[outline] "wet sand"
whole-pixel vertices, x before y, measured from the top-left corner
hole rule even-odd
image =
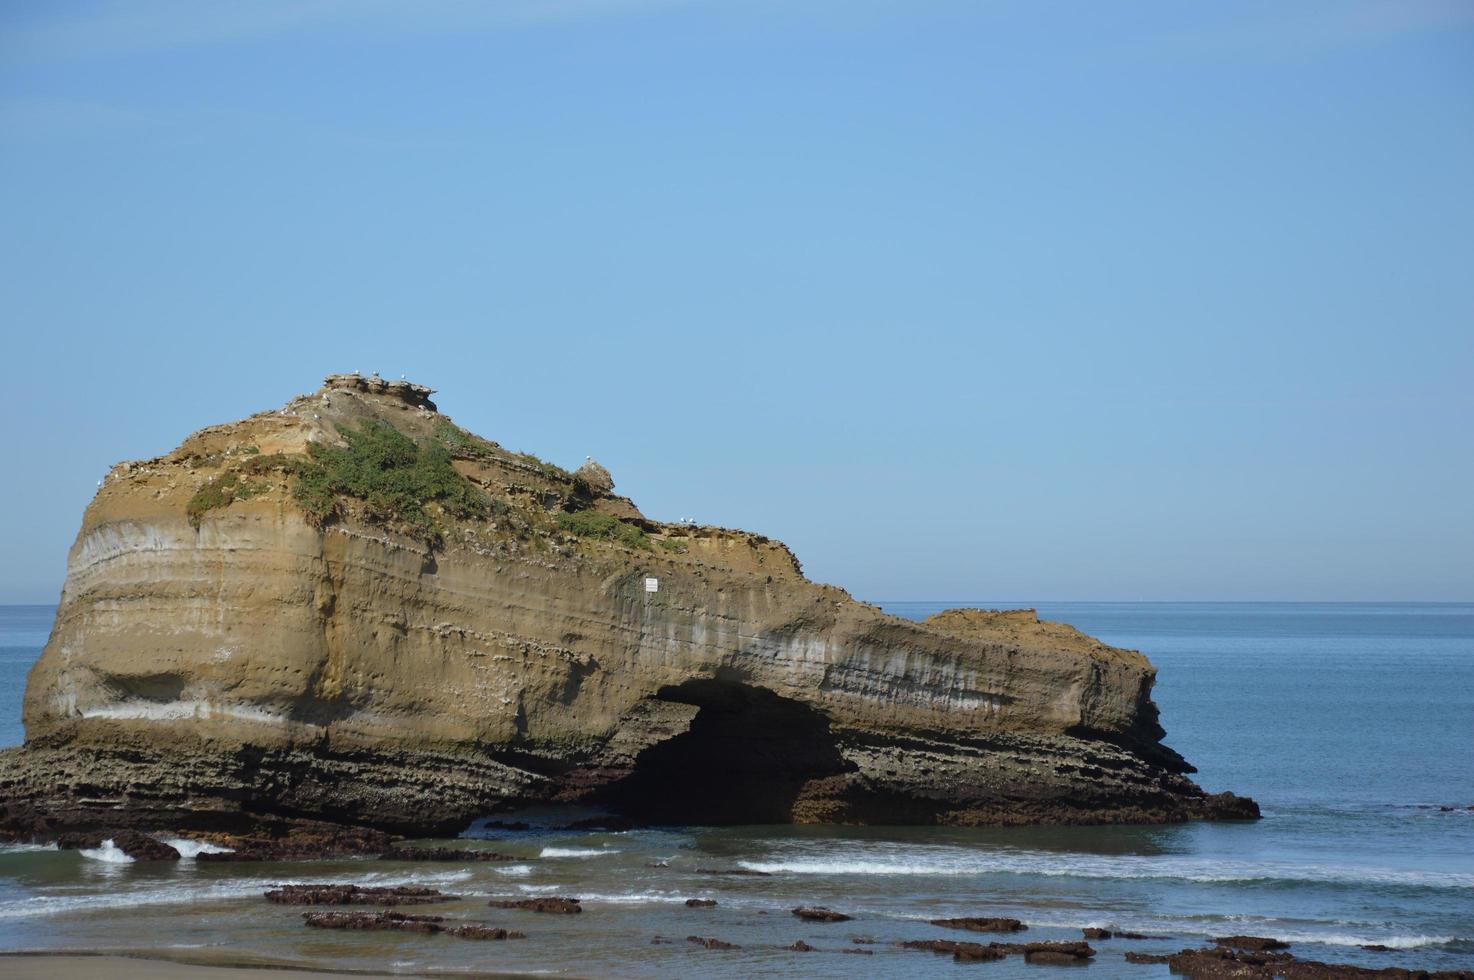
[[[0,975],[10,980],[163,980],[318,980],[334,977],[352,977],[361,980],[402,980],[406,977],[451,976],[458,978],[507,978],[521,975],[505,973],[378,973],[326,970],[259,963],[209,963],[137,956],[101,955],[0,953]]]

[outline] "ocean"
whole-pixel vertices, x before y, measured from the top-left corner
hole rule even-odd
[[[1167,977],[1167,967],[1127,964],[1124,951],[1172,952],[1222,934],[1245,933],[1287,939],[1301,958],[1375,966],[1474,970],[1474,604],[1381,604],[882,602],[894,614],[918,619],[951,605],[1036,606],[1043,618],[1067,622],[1110,643],[1143,650],[1160,669],[1156,694],[1169,744],[1200,769],[1195,778],[1210,791],[1228,789],[1257,798],[1266,816],[1261,822],[1115,828],[702,827],[621,833],[576,833],[537,829],[562,820],[558,813],[532,813],[529,832],[471,827],[465,837],[519,857],[518,862],[430,866],[362,859],[289,864],[131,864],[98,854],[0,847],[0,949],[164,950],[175,956],[383,970],[530,971],[609,977],[855,976],[926,977],[979,969],[991,977],[1036,976],[1072,969],[1025,965],[1018,957],[978,966],[898,947],[903,939],[1011,939],[940,929],[925,920],[962,915],[1013,916],[1029,925],[1019,939],[1077,939],[1086,925],[1132,930],[1162,939],[1097,941],[1091,977]],[[302,927],[299,909],[265,904],[260,892],[287,881],[417,882],[465,897],[433,911],[522,929],[528,939],[488,943],[410,934],[325,932]],[[18,744],[24,675],[46,641],[51,607],[0,607],[0,743]],[[574,894],[585,901],[581,915],[557,916],[485,908],[487,898]],[[828,905],[855,918],[835,924],[802,923],[788,912],[798,904]],[[698,867],[747,868],[769,877],[712,877]],[[739,949],[710,951],[685,941],[691,935],[724,939]],[[799,938],[820,950],[808,954],[782,949]],[[718,900],[713,909],[688,909],[692,896]]]

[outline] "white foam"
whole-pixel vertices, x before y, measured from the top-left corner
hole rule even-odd
[[[530,865],[522,864],[516,865],[508,865],[494,868],[495,873],[506,876],[517,877],[523,877],[532,874],[532,869]]]
[[[1304,932],[1274,932],[1274,937],[1292,943],[1302,943],[1347,946],[1383,945],[1395,949],[1410,949],[1450,943],[1455,941],[1456,937],[1419,935],[1382,937],[1341,934],[1319,934]]]
[[[541,851],[539,856],[543,858],[584,858],[611,855],[621,853],[616,849],[594,848],[574,848],[544,847]]]
[[[57,851],[58,847],[55,843],[47,844],[21,843],[0,844],[0,856],[16,853],[30,853],[52,851]]]
[[[1269,881],[1327,882],[1474,889],[1474,874],[1460,872],[1276,862],[1261,863],[1185,857],[1114,856],[1004,849],[984,850],[944,847],[874,845],[868,847],[851,845],[842,853],[827,855],[800,854],[736,862],[742,868],[769,873],[836,876],[853,875],[968,876],[1011,874],[1098,879],[1170,879],[1209,883],[1234,883]]]
[[[131,863],[135,859],[116,846],[112,839],[105,839],[99,848],[85,849],[79,849],[79,853],[85,858],[110,863]]]
[[[192,859],[203,853],[211,854],[226,853],[234,853],[232,849],[206,842],[179,838],[164,838],[163,842],[175,848],[183,859]]]
[[[30,918],[69,913],[103,913],[120,908],[157,905],[186,905],[201,902],[257,897],[283,883],[282,878],[247,878],[232,881],[203,882],[193,879],[126,890],[83,893],[72,891],[48,894],[32,894],[20,899],[0,903],[0,919]],[[298,878],[298,882],[314,880],[380,886],[409,885],[441,885],[467,880],[473,876],[469,870],[451,872],[406,875],[402,873],[376,872],[353,876],[334,875],[323,878]]]
[[[583,903],[626,904],[682,904],[690,897],[689,893],[655,890],[627,893],[588,893],[573,888],[572,893],[577,895]]]
[[[654,889],[635,892],[607,893],[590,893],[574,886],[562,885],[531,885],[524,884],[516,886],[523,895],[556,894],[577,896],[582,903],[627,905],[650,904],[676,904],[683,903],[691,896],[691,892],[682,892]]]

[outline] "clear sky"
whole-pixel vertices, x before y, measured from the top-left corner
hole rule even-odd
[[[0,4],[0,326],[3,330],[5,467],[0,486],[0,601],[55,601],[82,510],[110,463],[167,452],[192,430],[280,404],[336,370],[402,374],[440,389],[440,408],[477,433],[569,466],[593,454],[648,514],[756,529],[791,543],[811,575],[870,599],[1474,599],[1474,2],[1002,3],[907,0],[601,0],[9,3]]]

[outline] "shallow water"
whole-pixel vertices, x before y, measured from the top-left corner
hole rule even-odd
[[[955,915],[1009,915],[1029,923],[1029,939],[1077,938],[1083,925],[1107,926],[1169,937],[1159,941],[1100,941],[1091,976],[1167,976],[1165,968],[1126,964],[1124,950],[1170,951],[1233,931],[1291,939],[1301,957],[1362,964],[1474,969],[1474,811],[1437,808],[1474,804],[1474,605],[1040,604],[1041,614],[1149,654],[1160,670],[1157,694],[1170,744],[1198,766],[1203,785],[1255,795],[1267,814],[1259,823],[1136,828],[703,828],[611,834],[469,830],[517,862],[417,866],[366,859],[310,863],[145,865],[35,848],[0,849],[0,948],[172,948],[362,968],[528,970],[607,976],[851,976],[929,976],[984,969],[991,976],[1037,976],[1052,970],[1011,960],[972,966],[890,945],[912,938],[1005,939],[943,930],[924,920]],[[502,943],[395,934],[322,932],[301,926],[300,909],[267,905],[259,894],[279,882],[427,883],[466,898],[432,911],[522,929],[529,939]],[[26,668],[44,641],[51,610],[0,610],[0,717],[15,722]],[[581,916],[554,916],[485,908],[487,897],[574,894],[586,902]],[[826,904],[856,917],[845,924],[804,924],[787,911],[799,904]],[[714,936],[743,946],[737,951],[707,951],[685,943],[687,935]],[[894,603],[889,610],[917,618],[956,603]],[[717,877],[696,872],[709,867],[765,870],[771,877]],[[794,953],[780,949],[800,938],[826,952]],[[686,909],[689,897],[716,898],[715,910]],[[1395,946],[1392,954],[1361,951],[1366,942]],[[845,948],[873,950],[872,956],[839,954]],[[558,814],[531,815],[553,826]]]

